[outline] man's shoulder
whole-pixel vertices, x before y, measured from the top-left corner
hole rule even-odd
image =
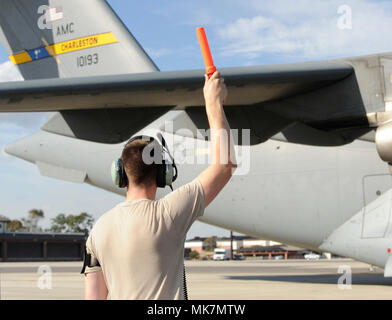
[[[162,200],[165,205],[169,210],[174,209],[185,209],[194,206],[196,202],[202,206],[204,206],[204,192],[201,183],[197,177],[190,182],[181,186],[177,189],[165,196]]]
[[[203,189],[201,183],[198,178],[196,178],[191,181],[181,186],[177,189],[170,193],[166,196],[167,198],[179,196],[183,198],[185,196],[190,195],[188,196],[193,196],[199,194],[203,197],[204,195]]]
[[[94,225],[91,231],[92,232],[101,227],[102,226],[108,226],[113,219],[115,214],[120,210],[120,207],[121,203],[115,206],[101,215],[97,220]]]

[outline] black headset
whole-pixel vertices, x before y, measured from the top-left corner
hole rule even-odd
[[[133,137],[127,142],[125,146],[136,140],[148,141],[150,143],[144,148],[148,147],[151,148],[150,154],[154,159],[155,164],[157,164],[157,172],[156,181],[157,187],[162,188],[169,186],[172,190],[172,183],[177,179],[178,173],[176,165],[174,159],[171,155],[166,145],[166,141],[161,134],[158,134],[161,140],[161,144],[155,139],[153,137],[144,135],[140,135]],[[121,157],[112,163],[111,171],[112,179],[115,185],[121,188],[124,188],[128,186],[129,182],[125,171],[123,162]],[[159,153],[155,159],[155,152],[157,149]],[[168,160],[165,156],[166,153],[169,158]]]

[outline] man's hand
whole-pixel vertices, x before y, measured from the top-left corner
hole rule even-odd
[[[219,104],[223,104],[227,97],[227,90],[225,85],[224,80],[220,75],[219,71],[216,71],[209,80],[208,75],[205,75],[205,83],[203,91],[205,99],[206,107],[211,107],[215,106]]]

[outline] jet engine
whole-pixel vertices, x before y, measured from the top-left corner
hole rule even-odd
[[[383,124],[377,128],[375,137],[376,147],[379,155],[382,160],[392,165],[392,121],[391,121],[384,124]]]

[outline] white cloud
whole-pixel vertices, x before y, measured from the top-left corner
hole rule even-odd
[[[352,29],[338,29],[338,21],[342,14],[338,14],[338,9],[343,3],[337,0],[323,1],[297,0],[294,6],[292,0],[282,0],[278,1],[255,1],[245,4],[253,7],[253,15],[239,18],[217,29],[222,44],[221,53],[228,56],[241,55],[250,58],[260,57],[267,54],[291,56],[308,59],[317,59],[334,57],[362,55],[383,52],[392,51],[392,44],[388,41],[390,30],[392,30],[392,4],[384,1],[378,2],[367,0],[345,1],[351,9],[352,17]]]
[[[1,64],[0,65],[0,82],[17,81],[19,81],[24,80],[18,69],[11,61],[8,61]]]
[[[146,48],[146,51],[151,58],[158,58],[162,56],[172,54],[172,51],[168,49],[165,48],[159,49]]]

